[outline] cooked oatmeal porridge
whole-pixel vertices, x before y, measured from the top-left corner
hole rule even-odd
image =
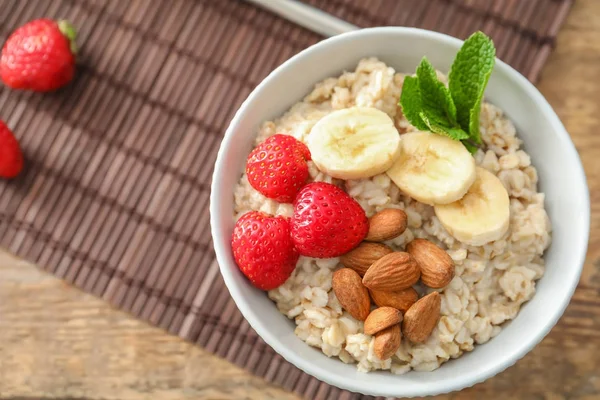
[[[300,257],[295,270],[283,285],[267,293],[284,315],[295,321],[297,336],[308,344],[318,348],[329,357],[337,357],[345,363],[356,363],[359,371],[388,370],[399,375],[413,369],[419,371],[432,371],[451,358],[455,358],[494,337],[500,332],[504,322],[515,318],[522,304],[532,298],[535,292],[535,283],[544,273],[543,253],[550,243],[550,222],[544,207],[544,194],[537,191],[537,174],[528,154],[522,148],[514,127],[500,109],[488,103],[483,103],[480,117],[480,129],[485,151],[479,149],[474,155],[476,164],[497,176],[507,190],[510,200],[510,224],[508,230],[500,239],[481,246],[464,245],[449,234],[435,215],[433,207],[414,200],[401,192],[385,173],[366,179],[344,181],[332,178],[320,171],[313,162],[308,162],[310,181],[324,181],[340,186],[361,205],[368,217],[384,209],[395,208],[404,210],[408,218],[408,227],[401,235],[384,243],[397,251],[405,251],[405,245],[415,238],[425,238],[446,250],[455,264],[454,279],[443,289],[431,289],[419,284],[414,287],[421,294],[437,291],[441,293],[441,316],[432,333],[423,344],[415,344],[405,339],[392,357],[382,361],[374,354],[374,337],[363,333],[363,323],[343,310],[332,289],[332,273],[341,267],[339,258],[320,259]],[[391,117],[397,130],[402,134],[416,130],[403,115],[398,104],[405,76],[375,58],[360,60],[355,71],[319,82],[312,92],[277,120],[265,122],[257,133],[256,146],[277,133],[288,134],[304,142],[316,122],[333,111],[356,106],[377,108]],[[291,217],[295,207],[290,203],[279,203],[262,195],[252,187],[244,173],[235,190],[235,219],[254,209],[269,214]]]

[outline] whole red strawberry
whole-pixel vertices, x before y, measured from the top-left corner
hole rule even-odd
[[[303,143],[288,135],[276,134],[255,148],[248,157],[246,168],[247,177],[251,186],[264,195],[279,202],[291,203],[300,189],[306,182],[309,175],[307,160],[310,160],[310,153],[308,149]]]
[[[26,89],[41,92],[53,91],[65,85],[72,80],[75,70],[75,30],[67,21],[56,22],[48,19],[39,19],[30,22],[15,30],[10,36],[2,49],[0,61],[0,76],[3,82],[8,86],[15,89]]]
[[[235,260],[241,271],[246,275],[253,285],[262,290],[271,290],[283,284],[290,276],[294,270],[299,256],[293,245],[290,235],[290,227],[288,218],[280,216],[275,217],[258,211],[252,211],[242,216],[236,223],[232,237],[232,249]]]
[[[10,130],[3,121],[0,120],[0,178],[14,178],[21,172],[24,162],[22,153],[18,142]]]
[[[296,249],[302,255],[318,258],[328,258],[340,256],[355,248],[365,237],[369,228],[368,218],[359,203],[337,186],[323,182],[313,182],[303,187],[299,193],[294,203],[294,212],[291,222],[291,235]]]

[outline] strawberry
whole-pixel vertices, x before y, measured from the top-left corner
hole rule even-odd
[[[310,160],[310,152],[304,144],[289,135],[276,134],[255,148],[250,154],[247,161],[246,170],[248,180],[252,187],[267,197],[280,202],[292,202],[300,188],[305,184],[309,175],[307,160]]]
[[[302,154],[306,161],[311,161],[311,155],[310,151],[306,145],[298,140],[292,136],[283,134],[276,134],[265,141],[277,142],[283,145],[287,145],[296,146]]]
[[[241,271],[246,275],[253,285],[262,290],[271,290],[283,284],[292,274],[299,256],[290,237],[290,227],[288,218],[280,216],[275,217],[258,211],[253,211],[243,215],[235,225],[232,237],[232,247],[234,258]]]
[[[39,92],[46,92],[55,90],[65,85],[72,80],[75,70],[75,30],[67,21],[56,22],[48,19],[39,19],[31,21],[17,29],[12,33],[2,48],[0,63],[0,76],[3,82],[8,86],[15,89],[26,89]]]
[[[19,174],[23,167],[24,162],[22,153],[19,144],[13,134],[3,121],[0,120],[0,178],[14,178]]]
[[[368,219],[360,204],[341,189],[334,185],[323,182],[313,182],[303,187],[296,198],[294,205],[294,213],[291,220],[291,235],[296,249],[301,255],[318,258],[328,258],[340,256],[348,252],[360,244],[367,234],[369,227]]]

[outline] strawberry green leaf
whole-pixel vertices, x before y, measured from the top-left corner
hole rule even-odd
[[[61,20],[57,22],[58,27],[61,32],[69,41],[71,51],[74,55],[77,53],[77,48],[76,41],[77,33],[75,27],[66,20]]]

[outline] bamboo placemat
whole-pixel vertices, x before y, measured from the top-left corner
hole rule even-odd
[[[216,265],[210,233],[208,206],[212,168],[224,130],[241,102],[270,71],[296,53],[323,38],[238,0],[52,0],[0,0],[0,38],[3,42],[13,28],[38,17],[67,18],[79,29],[78,77],[69,87],[50,95],[15,92],[0,86],[0,115],[16,133],[25,152],[27,168],[17,181],[0,181],[0,245],[86,291],[102,297],[115,306],[197,344],[281,386],[310,399],[350,399],[369,398],[330,387],[292,367],[261,341],[241,316],[223,284]],[[552,48],[558,31],[573,0],[306,0],[311,4],[361,27],[381,25],[419,26],[463,38],[480,28],[495,40],[499,57],[535,81]]]

